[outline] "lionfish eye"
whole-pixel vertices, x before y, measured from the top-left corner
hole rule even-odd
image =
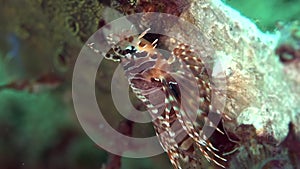
[[[136,53],[137,51],[137,49],[133,46],[127,46],[125,49],[126,53],[133,54],[131,53]]]
[[[107,54],[103,57],[109,60],[112,60],[116,62],[120,61],[121,58],[119,58],[121,57],[115,54],[109,53]]]

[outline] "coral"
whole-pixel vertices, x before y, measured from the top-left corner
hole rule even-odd
[[[202,0],[204,1],[193,1],[189,10],[181,16],[187,18],[188,16],[189,20],[194,20],[194,23],[204,35],[209,39],[214,48],[216,58],[221,58],[221,63],[225,63],[224,65],[225,72],[230,71],[227,78],[228,82],[227,87],[228,102],[227,111],[233,111],[237,115],[236,120],[237,126],[241,124],[253,124],[256,129],[258,134],[265,135],[271,135],[280,143],[286,136],[289,130],[288,125],[297,113],[299,102],[298,96],[293,93],[289,84],[290,82],[283,72],[283,67],[274,53],[279,37],[278,35],[265,33],[260,31],[253,22],[239,14],[238,12],[216,0],[210,1]]]
[[[18,72],[24,71],[25,76],[40,76],[40,70],[44,73],[51,72],[54,68],[55,72],[64,73],[71,68],[82,45],[98,28],[101,20],[102,19],[103,5],[96,0],[92,1],[53,1],[33,0],[25,2],[1,0],[1,5],[0,9],[3,15],[0,19],[1,22],[4,26],[0,28],[0,34],[4,36],[7,34],[11,34],[18,38],[20,46],[18,52],[24,68],[23,70],[18,70]],[[5,53],[7,53],[10,47],[5,44],[1,43],[1,50]],[[20,69],[18,65],[14,66],[15,62],[10,62],[11,66],[6,68],[9,70],[15,68]],[[34,59],[35,65],[31,64]]]
[[[280,36],[276,49],[276,53],[280,59],[280,60],[283,64],[283,70],[290,83],[293,93],[296,93],[299,97],[300,93],[300,85],[299,87],[300,81],[299,71],[300,69],[300,26],[299,21],[296,21],[291,23],[285,24],[281,23],[277,26],[280,28],[278,28]]]
[[[156,0],[134,0],[130,2],[131,1],[123,0],[116,0],[112,1],[112,6],[121,12],[125,14],[129,14],[143,12],[157,12],[166,13],[178,16],[181,13],[188,7],[189,3],[189,1],[177,0],[160,0],[162,1]]]
[[[214,58],[218,58],[223,65],[223,68],[226,75],[227,85],[227,101],[225,113],[230,113],[234,112],[236,115],[232,121],[224,121],[225,130],[238,137],[237,129],[244,125],[253,125],[253,133],[247,142],[247,146],[245,146],[240,138],[238,142],[241,145],[236,149],[240,152],[230,156],[233,158],[234,168],[239,168],[244,166],[237,166],[241,159],[246,160],[248,155],[252,158],[250,160],[256,159],[258,167],[277,165],[274,160],[282,158],[281,153],[288,162],[290,160],[283,147],[276,147],[285,140],[290,130],[289,126],[290,122],[299,124],[299,108],[300,102],[298,89],[299,83],[298,78],[290,78],[294,76],[286,76],[286,68],[275,53],[278,44],[282,44],[288,40],[296,52],[298,48],[297,32],[298,28],[289,26],[282,30],[291,34],[281,33],[264,33],[250,20],[246,18],[236,11],[217,0],[203,0],[199,1],[193,1],[189,10],[181,14],[182,17],[193,22],[203,34],[204,36],[208,38],[215,51]],[[266,161],[260,160],[259,154],[252,153],[252,149],[266,155]],[[274,149],[280,149],[280,151],[271,156],[270,154]],[[297,74],[298,70],[292,69],[291,72]],[[241,130],[245,137],[247,133],[246,130]],[[289,162],[278,163],[284,165]]]
[[[279,55],[280,59],[283,63],[288,63],[293,61],[294,60],[299,60],[300,56],[300,25],[298,21],[293,22],[288,24],[280,23],[278,25],[279,32],[280,30],[280,36],[281,34],[276,50],[276,54]]]
[[[288,154],[287,152],[282,152],[274,153],[267,149],[265,145],[257,145],[256,147],[252,147],[251,151],[246,149],[243,147],[239,148],[239,152],[230,162],[230,168],[235,169],[241,168],[250,169],[262,169],[269,168],[273,169],[278,168],[291,169],[293,168],[289,159]]]
[[[40,4],[43,10],[47,13],[49,20],[59,19],[63,19],[64,23],[68,26],[72,33],[78,37],[84,42],[98,29],[99,22],[102,17],[103,6],[97,1],[74,1],[70,0],[64,1],[51,1],[41,0]]]
[[[235,169],[239,168],[252,169],[275,168],[285,168],[287,169],[292,168],[290,159],[289,158],[288,149],[283,146],[276,146],[272,145],[272,141],[261,137],[256,134],[256,130],[253,125],[240,125],[237,129],[235,133],[240,141],[240,145],[237,151],[230,161],[230,168]]]

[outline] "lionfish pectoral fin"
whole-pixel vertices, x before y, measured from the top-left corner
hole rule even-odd
[[[187,127],[187,132],[192,132],[188,134],[195,140],[197,144],[196,144],[199,149],[208,161],[211,161],[217,165],[223,168],[225,168],[224,165],[221,164],[208,154],[208,152],[214,156],[215,157],[223,161],[227,161],[226,159],[216,154],[214,151],[219,151],[214,147],[213,147],[211,143],[207,142],[205,144],[200,141],[204,139],[198,137],[200,137],[200,134],[196,134],[193,132],[195,129],[190,122],[186,121],[185,120],[185,123],[183,119],[179,119],[182,121],[182,126],[183,124],[186,129]],[[169,99],[170,101],[171,99],[174,103],[174,100],[176,100],[176,96],[174,96],[174,92],[170,91],[168,91]],[[178,117],[185,116],[183,115],[179,115]],[[178,105],[174,105],[174,106],[178,108]],[[202,149],[205,148],[206,150]],[[203,144],[205,145],[202,145]]]

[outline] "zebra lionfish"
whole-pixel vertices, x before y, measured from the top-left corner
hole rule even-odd
[[[226,161],[226,159],[217,154],[218,149],[213,146],[208,137],[204,131],[204,127],[212,129],[224,134],[217,126],[219,122],[214,122],[208,118],[208,113],[213,112],[220,117],[229,119],[229,117],[214,109],[210,102],[212,92],[208,74],[201,59],[197,56],[195,50],[190,46],[179,42],[169,55],[159,51],[156,47],[157,39],[152,43],[143,38],[148,32],[150,28],[139,35],[135,36],[122,35],[121,40],[117,43],[113,42],[112,37],[108,37],[108,41],[112,47],[111,51],[104,58],[121,63],[133,91],[140,100],[147,106],[147,110],[153,118],[153,122],[156,133],[163,148],[167,153],[174,168],[182,169],[183,164],[187,164],[192,168],[200,167],[201,163],[200,158],[204,157],[219,166],[225,168],[221,161]],[[191,90],[193,85],[187,82],[194,81],[198,91]],[[192,120],[191,112],[196,114],[195,120]],[[180,104],[185,102],[185,108]],[[201,154],[201,157],[197,156],[197,152]],[[91,49],[93,44],[89,44]],[[178,79],[182,84],[179,84]]]

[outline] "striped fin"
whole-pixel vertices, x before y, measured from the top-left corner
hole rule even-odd
[[[171,87],[166,88],[165,93],[168,93],[168,99],[171,103],[176,114],[178,120],[191,138],[196,142],[197,148],[201,151],[208,161],[213,161],[217,165],[221,167],[226,168],[215,159],[218,159],[223,161],[227,160],[216,153],[217,149],[208,141],[208,139],[202,129],[200,129],[204,127],[196,128],[189,116],[189,111],[199,112],[197,117],[203,120],[206,124],[215,129],[221,133],[224,134],[219,128],[218,130],[217,124],[214,124],[207,116],[210,111],[212,111],[212,107],[210,104],[210,95],[211,90],[209,81],[207,73],[204,69],[204,65],[202,61],[193,56],[193,53],[191,49],[187,48],[187,46],[182,47],[182,45],[175,49],[174,48],[173,54],[178,58],[181,63],[181,68],[185,67],[192,71],[182,71],[172,75],[178,77],[175,79],[181,79],[181,81],[189,81],[188,78],[196,78],[190,80],[196,80],[200,89],[199,96],[195,96],[194,91],[191,91],[188,85],[180,87],[181,91],[176,91],[179,87]],[[189,105],[186,111],[181,105],[181,99],[188,100]],[[169,86],[169,82],[167,80],[163,81],[164,86]],[[200,107],[193,107],[197,105],[197,101],[200,101]],[[178,98],[179,92],[181,92],[180,97],[182,98]],[[207,81],[203,80],[203,79],[207,78]],[[177,84],[174,81],[173,84]]]

